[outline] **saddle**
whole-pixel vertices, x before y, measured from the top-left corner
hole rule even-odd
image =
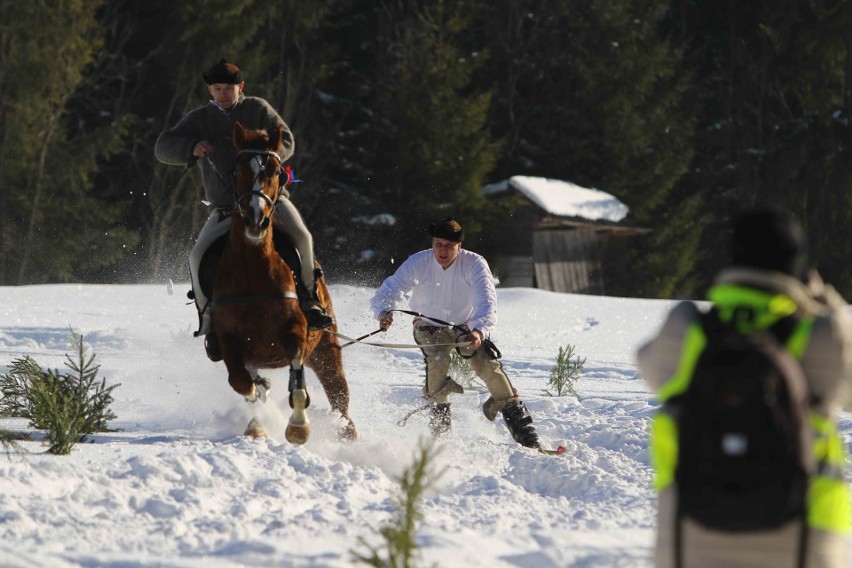
[[[214,241],[204,254],[199,269],[198,277],[201,288],[205,296],[212,299],[213,285],[219,262],[230,234],[226,233]],[[275,249],[294,274],[295,281],[300,284],[301,278],[297,275],[301,274],[301,260],[297,250],[288,236],[277,224],[273,224],[274,231],[273,236]]]

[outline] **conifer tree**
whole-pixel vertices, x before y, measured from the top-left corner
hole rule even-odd
[[[113,261],[126,247],[134,244],[133,234],[122,227],[121,205],[110,205],[92,194],[92,180],[100,161],[108,157],[119,145],[125,132],[126,121],[120,116],[107,126],[98,127],[79,121],[71,111],[88,79],[88,74],[103,41],[96,14],[103,3],[72,0],[63,4],[62,8],[29,3],[4,2],[0,15],[2,34],[0,65],[0,214],[0,282],[11,283],[75,280],[81,265],[93,266]]]
[[[393,268],[388,259],[403,257],[421,248],[426,241],[425,226],[439,217],[452,213],[464,221],[467,242],[476,247],[479,230],[486,225],[490,211],[480,192],[489,171],[493,168],[498,147],[488,129],[487,118],[491,100],[491,86],[486,82],[472,80],[488,55],[484,49],[472,49],[465,35],[474,27],[477,3],[459,3],[437,0],[425,2],[350,3],[349,18],[341,18],[337,32],[351,65],[340,69],[332,79],[336,88],[332,94],[350,101],[340,143],[338,174],[380,207],[377,212],[393,213],[400,221],[380,254],[389,270]]]

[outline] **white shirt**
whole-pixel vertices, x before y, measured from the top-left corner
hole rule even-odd
[[[433,251],[429,249],[416,253],[408,258],[393,275],[387,278],[377,290],[371,301],[371,307],[377,320],[381,313],[395,309],[404,309],[405,301],[409,296],[408,305],[411,310],[457,325],[467,325],[470,330],[479,329],[487,338],[497,321],[496,294],[493,276],[486,261],[481,255],[462,249],[452,264],[445,271],[435,258]]]

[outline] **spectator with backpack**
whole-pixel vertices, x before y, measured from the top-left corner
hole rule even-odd
[[[755,208],[740,214],[733,228],[730,265],[719,273],[707,294],[712,306],[706,313],[691,302],[681,302],[669,314],[659,333],[636,353],[641,374],[663,405],[652,422],[650,447],[656,489],[659,493],[655,563],[656,567],[848,568],[847,535],[850,525],[850,495],[844,479],[845,449],[836,429],[835,414],[852,402],[852,320],[842,297],[807,266],[805,237],[801,226],[789,213],[773,208]]]

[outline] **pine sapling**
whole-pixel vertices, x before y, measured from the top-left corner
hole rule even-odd
[[[33,408],[32,424],[46,431],[46,439],[49,444],[48,453],[59,455],[68,455],[74,444],[85,439],[86,432],[84,428],[86,408],[86,399],[78,395],[73,387],[56,371],[48,371],[41,376],[32,378],[29,391]]]
[[[555,365],[551,368],[550,372],[549,385],[555,390],[555,394],[547,389],[545,392],[548,396],[562,396],[569,395],[579,398],[577,393],[573,387],[584,371],[583,366],[586,360],[585,358],[578,358],[573,361],[571,359],[574,354],[574,346],[570,345],[565,348],[560,346]]]
[[[371,545],[363,538],[359,538],[359,543],[368,550],[367,555],[352,551],[354,560],[378,568],[414,568],[417,550],[416,535],[416,523],[423,518],[419,506],[419,502],[423,495],[442,474],[433,472],[432,463],[437,453],[433,442],[421,442],[418,447],[418,454],[410,467],[403,472],[399,480],[401,492],[398,501],[398,509],[391,524],[386,525],[377,531],[384,541],[385,551]]]
[[[32,409],[30,391],[31,378],[40,376],[44,372],[35,360],[27,356],[13,360],[10,370],[6,373],[0,376],[0,393],[2,397],[0,401],[0,416],[30,418]]]
[[[98,381],[97,374],[100,366],[95,364],[95,354],[89,355],[82,336],[69,329],[70,343],[75,352],[75,358],[66,353],[66,366],[71,372],[61,373],[57,370],[43,370],[38,363],[29,357],[14,360],[9,372],[0,377],[0,415],[28,418],[32,427],[44,430],[49,446],[48,452],[61,455],[69,453],[73,444],[85,440],[86,435],[96,432],[108,430],[108,422],[116,417],[110,408],[113,399],[111,393],[119,384],[107,386],[105,380]]]

